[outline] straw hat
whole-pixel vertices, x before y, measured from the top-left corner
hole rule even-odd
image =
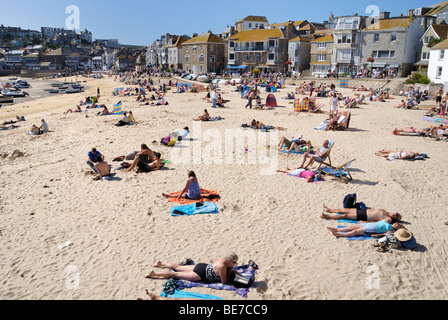
[[[413,234],[409,231],[407,229],[401,228],[403,229],[400,229],[395,232],[395,236],[399,241],[404,242],[409,241],[413,236]]]

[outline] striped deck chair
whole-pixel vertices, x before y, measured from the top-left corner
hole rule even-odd
[[[295,99],[294,106],[294,112],[300,112],[300,99]]]
[[[335,168],[323,167],[320,170],[323,175],[330,175],[332,176],[339,181],[344,183],[347,184],[347,183],[352,181],[353,179],[350,172],[350,167],[353,163],[356,160],[353,160]]]
[[[295,112],[308,112],[310,107],[310,105],[309,100],[296,99],[295,102],[294,107],[295,105]]]
[[[335,142],[331,141],[329,141],[329,151],[324,159],[321,159],[324,161],[319,162],[319,166],[317,170],[320,170],[323,165],[324,167],[324,165],[331,168],[336,168],[332,165],[331,156],[331,152],[334,146]]]

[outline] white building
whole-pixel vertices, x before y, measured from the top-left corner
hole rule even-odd
[[[431,48],[428,69],[428,76],[433,83],[439,84],[443,84],[448,87],[448,39],[443,41]]]

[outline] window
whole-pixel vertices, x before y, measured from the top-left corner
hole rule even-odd
[[[427,37],[424,37],[423,43],[426,44],[427,44],[435,37],[429,36],[425,36]]]
[[[296,44],[295,43],[291,43],[290,45],[290,49],[293,50],[297,49],[296,48]]]
[[[395,42],[397,39],[397,34],[396,33],[392,33],[391,36],[391,42]]]
[[[317,47],[320,48],[326,48],[327,47],[327,43],[325,42],[318,42]]]
[[[201,44],[200,49],[201,53],[203,50],[203,46]]]
[[[185,49],[186,52],[189,52],[189,46],[186,46]]]
[[[339,34],[337,39],[337,43],[340,44],[348,44],[355,43],[356,41],[356,35],[352,34]]]
[[[439,60],[444,60],[445,50],[440,50],[439,55]]]
[[[442,75],[443,69],[443,67],[438,67],[437,69],[437,73],[436,78],[440,79]]]
[[[270,47],[275,47],[276,45],[276,40],[269,40],[268,45]]]
[[[248,54],[244,54],[244,61],[248,61],[249,59],[249,55]]]
[[[429,52],[423,52],[422,55],[422,60],[429,60],[430,54]]]
[[[257,62],[261,61],[261,59],[262,55],[259,53],[257,53],[256,56],[256,60]]]
[[[268,56],[268,60],[272,60],[270,61],[275,60],[275,54],[269,54]]]
[[[373,58],[394,58],[395,56],[395,51],[389,51],[385,50],[383,51],[373,51]]]
[[[234,48],[234,42],[232,41],[229,42],[229,47],[232,48]]]
[[[250,23],[248,24],[249,28],[252,28],[252,23]]]
[[[337,51],[337,58],[340,60],[352,60],[353,58],[353,50],[349,49],[342,49]]]
[[[199,68],[200,70],[201,75],[203,72],[203,67],[201,64]]]
[[[317,61],[326,61],[326,54],[318,54],[317,57]]]
[[[197,47],[195,46],[193,46],[192,49],[193,52],[196,52],[197,51]]]
[[[375,33],[374,36],[374,42],[379,42],[380,34],[379,33]]]
[[[204,62],[204,55],[200,55],[198,56],[198,60],[201,64],[202,63]]]
[[[235,58],[235,54],[229,54],[229,60],[234,60]]]
[[[211,55],[210,58],[210,63],[215,63],[216,61],[216,56],[215,55]]]
[[[190,56],[189,55],[185,55],[185,61],[186,63],[190,62]]]
[[[214,46],[212,45],[210,45],[210,51],[214,51]]]

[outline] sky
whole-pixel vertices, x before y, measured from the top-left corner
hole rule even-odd
[[[118,39],[121,44],[126,44],[148,46],[162,35],[167,33],[179,35],[186,34],[190,36],[194,33],[199,34],[210,31],[217,34],[224,32],[224,28],[249,15],[257,15],[266,16],[270,23],[279,23],[294,20],[307,20],[311,22],[322,22],[327,19],[331,13],[335,16],[356,14],[369,16],[375,13],[369,8],[377,8],[381,11],[391,12],[391,16],[398,16],[410,9],[437,4],[437,0],[333,0],[284,0],[280,1],[270,0],[245,1],[213,0],[171,0],[167,1],[159,0],[106,1],[102,0],[22,0],[18,1],[0,0],[0,24],[28,29],[38,30],[42,27],[66,27],[66,22],[77,27],[73,15],[74,11],[65,12],[68,7],[73,5],[79,8],[79,29],[91,31],[94,39]]]

